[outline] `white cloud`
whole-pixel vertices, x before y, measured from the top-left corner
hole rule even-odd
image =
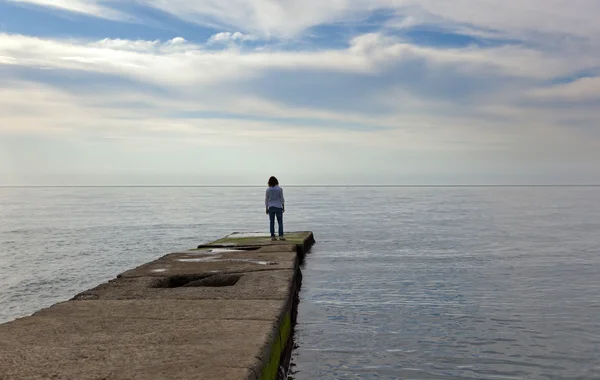
[[[93,88],[82,93],[29,82],[7,82],[0,90],[0,134],[57,134],[79,139],[162,140],[208,146],[246,146],[265,141],[285,141],[313,146],[330,144],[416,151],[422,150],[465,151],[507,151],[534,149],[544,152],[559,151],[600,152],[600,141],[559,122],[559,117],[576,118],[592,123],[600,121],[597,116],[581,114],[580,110],[563,110],[541,113],[539,109],[496,104],[467,105],[462,109],[456,109],[456,104],[419,98],[407,93],[388,94],[390,100],[400,106],[396,113],[377,116],[360,115],[360,113],[323,111],[280,104],[248,94],[244,97],[232,96],[228,92],[199,95],[157,96],[133,89],[115,89],[114,93],[96,93]],[[368,128],[354,131],[343,127],[345,123],[384,126],[388,129]],[[269,118],[299,120],[291,124],[269,120]],[[242,117],[206,116],[216,112],[220,114],[236,114]],[[192,110],[197,116],[178,117],[178,115]],[[341,126],[340,130],[330,124]]]
[[[298,143],[339,143],[339,136],[335,130],[315,128],[308,124],[299,124],[282,128],[280,123],[267,120],[257,121],[218,117],[202,118],[180,118],[168,115],[189,109],[202,110],[202,106],[195,106],[194,99],[174,99],[147,95],[142,92],[132,91],[118,92],[114,94],[75,93],[36,83],[16,81],[6,83],[0,90],[0,135],[21,135],[25,134],[48,135],[59,135],[70,139],[147,140],[183,142],[187,144],[217,146],[251,145],[259,141],[291,141]],[[368,131],[346,131],[344,139],[347,143],[366,145],[386,142],[375,133]],[[221,98],[204,111],[225,111],[231,107],[257,111],[257,104],[244,104],[236,99],[231,99],[220,108],[218,104],[225,100]],[[146,102],[148,106],[141,111],[134,106],[122,107],[118,105],[136,101]],[[308,116],[300,110],[288,109],[294,116]],[[279,112],[286,112],[285,108],[277,108]]]
[[[163,43],[159,41],[134,41],[118,39],[105,39],[95,42],[36,38],[20,35],[0,34],[0,62],[34,68],[50,68],[112,74],[146,82],[172,86],[185,86],[234,80],[238,78],[255,76],[268,69],[295,70],[316,70],[367,74],[380,73],[403,62],[422,62],[431,69],[449,67],[464,71],[466,75],[501,75],[531,79],[535,78],[548,79],[558,75],[569,75],[574,71],[587,69],[586,62],[579,62],[566,57],[552,56],[535,50],[514,46],[450,49],[417,46],[375,33],[355,37],[348,48],[301,52],[266,50],[243,52],[236,49],[212,51],[186,41],[179,37]],[[243,37],[231,35],[230,39]]]
[[[139,149],[154,149],[142,159],[151,161],[155,152],[178,153],[180,146],[203,147],[192,152],[200,156],[212,147],[248,147],[251,156],[275,143],[284,158],[298,164],[291,153],[299,142],[315,157],[313,166],[336,159],[338,169],[347,167],[357,148],[367,156],[381,156],[372,165],[382,168],[407,152],[418,152],[426,160],[441,152],[466,157],[469,161],[517,163],[541,160],[584,163],[600,159],[600,143],[597,130],[600,117],[589,105],[600,98],[599,78],[583,78],[570,83],[547,86],[558,77],[572,77],[600,66],[600,24],[596,20],[600,5],[597,0],[341,0],[323,1],[261,0],[203,1],[181,0],[10,0],[111,19],[134,18],[117,10],[122,5],[131,10],[142,4],[160,9],[187,21],[225,31],[212,36],[205,46],[177,37],[167,41],[115,39],[93,41],[0,34],[0,74],[12,80],[0,83],[0,134],[7,135],[59,136],[77,146],[82,142]],[[346,47],[293,51],[294,43],[315,26],[338,22],[333,28],[356,23],[377,11],[394,16],[378,31],[350,37]],[[415,45],[395,35],[393,28],[409,29],[427,25],[448,32],[488,38],[515,40],[500,46],[451,48]],[[240,42],[287,39],[286,49],[267,43],[255,50],[237,48]],[[232,149],[207,157],[214,162],[231,159]],[[51,70],[36,80],[50,84],[33,83],[31,72],[40,69]],[[345,99],[356,100],[363,108],[342,104]],[[164,171],[184,166],[189,161],[183,160]],[[65,74],[75,79],[66,84],[60,81]],[[103,82],[106,77],[126,79],[126,85],[119,80]],[[405,165],[421,169],[418,159]],[[159,95],[146,88],[158,88],[166,93]],[[559,103],[562,107],[547,107],[548,101]],[[265,152],[263,163],[271,160]],[[284,85],[274,86],[279,79]]]
[[[135,41],[119,39],[105,39],[93,42],[34,38],[20,35],[0,34],[0,65],[78,71],[113,75],[175,90],[180,99],[152,101],[153,117],[163,117],[159,112],[216,111],[261,117],[314,119],[329,122],[383,126],[394,129],[409,130],[424,124],[428,128],[437,125],[466,126],[473,131],[485,124],[505,132],[508,124],[518,125],[540,117],[540,110],[526,110],[514,102],[529,96],[546,97],[559,91],[569,93],[571,98],[581,93],[594,94],[596,82],[581,81],[548,90],[536,84],[559,75],[568,75],[583,68],[569,57],[553,57],[537,51],[520,47],[475,48],[449,49],[415,46],[398,39],[375,33],[355,37],[348,48],[306,52],[271,51],[209,50],[178,37],[168,41]],[[456,94],[434,98],[400,82],[395,92],[389,93],[380,90],[369,100],[397,112],[376,117],[349,109],[344,112],[328,108],[326,103],[320,108],[285,103],[286,94],[275,94],[283,99],[264,98],[254,93],[252,88],[238,87],[238,78],[258,78],[277,68],[292,76],[300,72],[322,72],[345,73],[367,78],[376,75],[387,75],[388,70],[398,70],[406,61],[424,65],[428,76],[444,79],[459,74],[474,81],[495,79],[498,83],[465,105],[454,99],[461,96],[461,84],[457,83]],[[502,89],[506,76],[518,78],[516,85]],[[544,112],[543,123],[554,124],[555,113]],[[51,97],[57,101],[56,110],[71,100]],[[110,114],[119,114],[123,110],[111,108]],[[347,87],[338,90],[344,92],[353,87],[351,80]],[[35,97],[21,97],[45,103]],[[435,81],[422,84],[417,86],[435,85]],[[94,85],[94,75],[89,75],[89,81]],[[116,87],[114,92],[122,92],[124,88]],[[77,114],[64,110],[63,115]],[[125,101],[136,102],[135,97]]]
[[[214,163],[213,169],[236,175],[231,166],[248,173],[271,161],[269,154],[276,151],[289,177],[298,175],[298,165],[319,167],[319,173],[340,172],[349,173],[338,181],[348,181],[362,170],[370,173],[373,167],[381,168],[384,177],[406,171],[440,170],[450,176],[456,171],[448,161],[433,165],[443,156],[447,159],[474,161],[486,170],[498,162],[508,165],[523,160],[530,163],[556,160],[559,156],[572,163],[600,159],[600,141],[590,137],[580,130],[567,128],[559,123],[557,116],[572,117],[580,111],[562,110],[544,112],[508,104],[467,104],[458,109],[451,101],[435,101],[401,90],[381,96],[398,105],[396,114],[370,115],[296,107],[257,97],[250,89],[244,97],[226,90],[190,93],[185,91],[157,96],[134,87],[117,87],[112,91],[97,92],[93,86],[81,91],[30,82],[4,81],[0,89],[0,141],[11,141],[12,136],[34,136],[50,148],[57,140],[61,145],[59,152],[67,157],[39,166],[32,164],[32,173],[39,183],[42,174],[79,171],[96,173],[124,168],[134,173],[147,172],[150,183],[157,183],[164,174],[179,170],[183,173],[210,172],[207,168],[197,169],[206,160]],[[22,156],[38,162],[42,153],[35,151],[21,151],[18,145],[7,153],[8,183],[30,183],[18,176],[28,171],[22,168],[17,158]],[[355,131],[343,128],[344,123],[388,126],[387,130],[370,129]],[[299,119],[296,123],[268,120],[269,117]],[[182,112],[195,111],[199,116],[178,117]],[[222,117],[227,112],[256,117]],[[391,173],[390,160],[403,163]],[[74,168],[71,162],[87,162]],[[66,143],[74,150],[65,154]],[[81,183],[71,174],[71,183]],[[216,116],[201,117],[203,111]],[[94,184],[105,178],[94,176]],[[320,126],[313,125],[316,120],[323,122]],[[177,183],[177,179],[169,179],[167,183]],[[443,114],[454,109],[455,115]],[[342,127],[336,130],[329,122]],[[429,169],[429,164],[440,168]]]
[[[17,63],[16,59],[12,58],[14,57],[0,56],[0,64],[7,64],[5,65],[15,64]]]
[[[410,15],[414,13],[419,14],[423,23],[435,24],[444,26],[455,27],[462,25],[476,28],[485,31],[496,32],[506,38],[541,41],[545,39],[551,39],[569,37],[584,39],[595,39],[597,43],[600,35],[600,24],[597,23],[596,16],[600,11],[600,3],[594,0],[530,0],[526,1],[516,0],[481,0],[477,1],[469,0],[457,0],[450,2],[443,0],[389,0],[390,4],[399,7],[401,13]]]
[[[591,101],[592,100],[600,101],[600,77],[584,77],[569,83],[556,85],[551,87],[535,89],[530,94],[534,99],[573,102]]]
[[[498,36],[539,42],[548,41],[556,42],[567,38],[598,42],[600,34],[600,25],[597,21],[597,16],[600,12],[600,3],[595,0],[453,0],[333,0],[329,1],[315,0],[233,0],[229,1],[211,0],[196,1],[192,0],[84,0],[8,0],[14,2],[29,3],[109,18],[119,18],[123,15],[112,5],[125,3],[150,6],[164,11],[191,22],[224,29],[234,29],[257,36],[270,37],[295,37],[315,26],[335,22],[352,22],[365,17],[375,11],[386,11],[399,17],[396,26],[409,27],[425,24],[442,26],[454,30],[470,31],[474,33],[493,33]]]
[[[249,41],[255,41],[257,38],[253,36],[245,34],[238,32],[233,33],[229,32],[221,32],[211,36],[208,42],[209,44],[220,43],[242,42]]]
[[[173,0],[168,2],[157,0],[149,0],[148,4],[186,20],[200,24],[224,27],[228,29],[233,28],[266,38],[275,37],[291,38],[316,25],[345,19],[375,8],[368,5],[369,1],[361,0],[337,0],[325,1],[307,0],[303,1],[249,0],[233,0],[225,2],[217,0],[206,0],[201,2],[188,0]]]
[[[217,0],[207,0],[200,2],[192,0],[173,0],[169,1],[149,0],[149,4],[186,20],[200,24],[224,26],[264,37],[287,38],[296,37],[315,26],[332,23],[352,23],[367,17],[375,11],[398,15],[398,24],[405,28],[421,25],[435,25],[455,31],[527,41],[545,44],[549,47],[556,47],[556,42],[572,42],[576,39],[600,44],[600,26],[595,15],[600,14],[600,3],[595,0],[527,0],[476,0],[335,0],[331,1],[311,0],[298,1],[294,0],[237,0],[224,2]]]
[[[18,3],[24,3],[64,10],[71,12],[84,14],[97,17],[116,20],[124,20],[131,19],[131,17],[109,7],[100,5],[98,0],[9,0],[7,1]]]

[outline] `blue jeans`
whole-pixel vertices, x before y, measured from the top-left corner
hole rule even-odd
[[[277,218],[279,231],[278,230],[279,234],[280,237],[284,236],[283,223],[283,210],[282,208],[274,207],[270,207],[268,211],[269,211],[270,227],[270,233],[273,238],[275,235],[275,228],[274,221],[275,223],[275,218]]]

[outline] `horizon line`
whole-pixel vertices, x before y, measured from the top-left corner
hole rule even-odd
[[[315,185],[295,184],[281,186],[284,187],[309,187],[313,188],[322,187],[376,187],[399,188],[437,188],[482,187],[600,187],[600,184],[370,184],[319,184]],[[120,184],[118,185],[0,185],[0,188],[139,188],[216,188],[220,187],[241,188],[259,188],[266,187],[266,185],[222,185],[217,184],[213,185],[183,185],[171,184],[149,185],[134,185]]]

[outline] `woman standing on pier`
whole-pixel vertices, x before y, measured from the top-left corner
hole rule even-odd
[[[275,218],[277,218],[278,224],[279,240],[285,240],[284,236],[283,221],[283,214],[285,210],[283,191],[276,177],[273,176],[268,179],[268,186],[265,197],[266,214],[269,215],[271,240],[276,240],[275,233],[275,225],[274,227]]]

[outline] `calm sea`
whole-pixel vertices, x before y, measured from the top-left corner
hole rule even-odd
[[[314,230],[318,242],[305,264],[293,371],[296,379],[600,379],[600,187],[465,187],[459,188],[347,187],[287,187],[286,227],[291,230]],[[146,187],[117,188],[0,188],[0,323],[24,316],[110,279],[121,272],[175,250],[190,248],[234,231],[266,230],[262,188]]]

